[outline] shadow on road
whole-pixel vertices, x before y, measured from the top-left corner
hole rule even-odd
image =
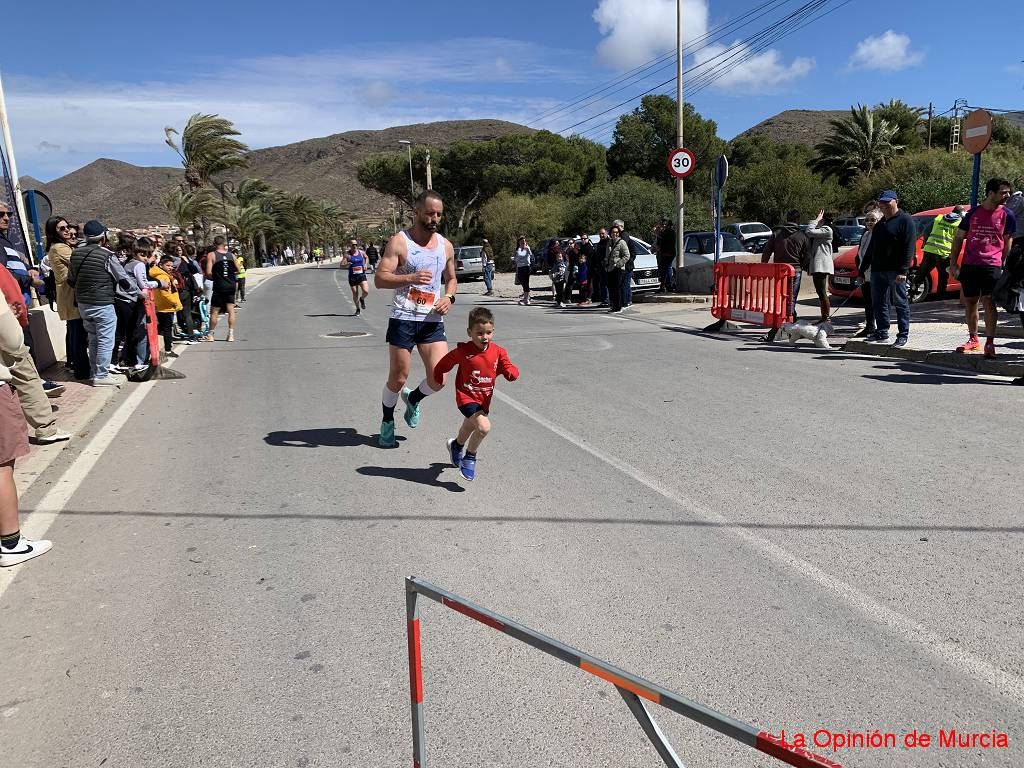
[[[350,313],[343,314],[333,313],[326,313],[322,314],[308,314],[304,317],[311,318],[316,318],[329,317],[333,318],[348,317],[354,316]]]
[[[444,489],[454,493],[464,492],[464,488],[456,483],[441,481],[440,476],[445,469],[452,469],[451,465],[442,463],[433,463],[427,468],[378,467],[366,466],[357,468],[356,472],[365,476],[382,477],[401,480]]]
[[[904,373],[864,375],[863,378],[887,383],[925,385],[941,385],[974,384],[1001,386],[1007,386],[1009,382],[994,380],[977,375],[948,373],[938,373],[934,371],[917,371],[904,367]]]
[[[326,428],[290,431],[277,431],[269,433],[263,440],[269,445],[279,447],[295,447],[304,448],[377,446],[378,435],[364,435],[352,428],[342,427]],[[397,440],[401,441],[406,439],[402,436],[397,436]]]

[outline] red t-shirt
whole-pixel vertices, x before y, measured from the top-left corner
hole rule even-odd
[[[0,264],[0,290],[16,317],[20,325],[24,328],[29,325],[28,314],[22,291],[15,277],[4,265]]]
[[[519,375],[519,370],[509,359],[507,351],[502,347],[492,342],[484,351],[479,349],[472,341],[460,343],[438,362],[434,370],[434,380],[440,380],[442,376],[458,366],[456,382],[456,402],[459,407],[477,402],[484,411],[488,411],[494,389],[496,377],[501,374],[509,381],[515,381]]]

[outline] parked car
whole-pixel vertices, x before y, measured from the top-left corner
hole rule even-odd
[[[833,220],[833,224],[837,226],[858,226],[864,228],[865,224],[865,216],[856,216],[854,217],[838,217]]]
[[[835,274],[830,278],[829,289],[831,294],[842,297],[863,298],[859,287],[853,287],[857,278],[856,263],[857,246],[841,250],[834,260]],[[916,279],[917,271],[923,260],[923,244],[934,218],[938,215],[951,212],[953,205],[913,214],[913,219],[917,228],[918,236],[915,255],[909,274],[912,279]],[[936,269],[932,269],[922,282],[918,289],[910,293],[910,303],[920,302],[937,293],[938,274]],[[961,288],[958,281],[950,275],[947,282],[947,292],[957,292]]]
[[[838,235],[841,246],[859,245],[863,235],[866,230],[866,227],[854,225],[840,225],[833,222],[833,226]]]
[[[738,240],[745,245],[748,239],[764,237],[766,242],[768,236],[772,235],[772,228],[760,222],[740,222],[725,225],[721,227],[721,232],[731,234]]]
[[[677,270],[676,283],[677,288],[686,292],[698,294],[709,294],[714,291],[715,281],[715,234],[711,232],[688,232],[684,242],[684,268]],[[759,261],[758,257],[752,255],[733,234],[721,234],[721,260],[744,262]]]
[[[481,279],[483,275],[483,265],[482,246],[460,246],[455,248],[454,254],[456,274],[457,278],[461,280],[466,279]]]
[[[741,243],[748,252],[759,254],[763,252],[766,245],[771,236],[770,234],[766,235],[760,235],[749,237]]]

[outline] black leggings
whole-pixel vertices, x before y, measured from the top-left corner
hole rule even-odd
[[[518,267],[516,272],[520,285],[524,292],[530,291],[530,267],[526,266],[527,267]]]
[[[161,312],[157,314],[157,320],[158,332],[163,338],[164,352],[171,352],[173,344],[172,337],[172,333],[174,314],[173,312]]]
[[[825,273],[812,274],[812,279],[819,302],[824,302],[828,300],[827,288],[829,275]]]

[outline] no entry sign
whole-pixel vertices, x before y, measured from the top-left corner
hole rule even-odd
[[[685,178],[691,174],[695,168],[695,156],[691,150],[684,148],[678,148],[671,151],[667,161],[668,169],[671,175],[679,179]]]
[[[983,109],[977,109],[970,113],[964,121],[963,146],[970,154],[977,155],[986,149],[992,138],[993,122],[991,114]]]

